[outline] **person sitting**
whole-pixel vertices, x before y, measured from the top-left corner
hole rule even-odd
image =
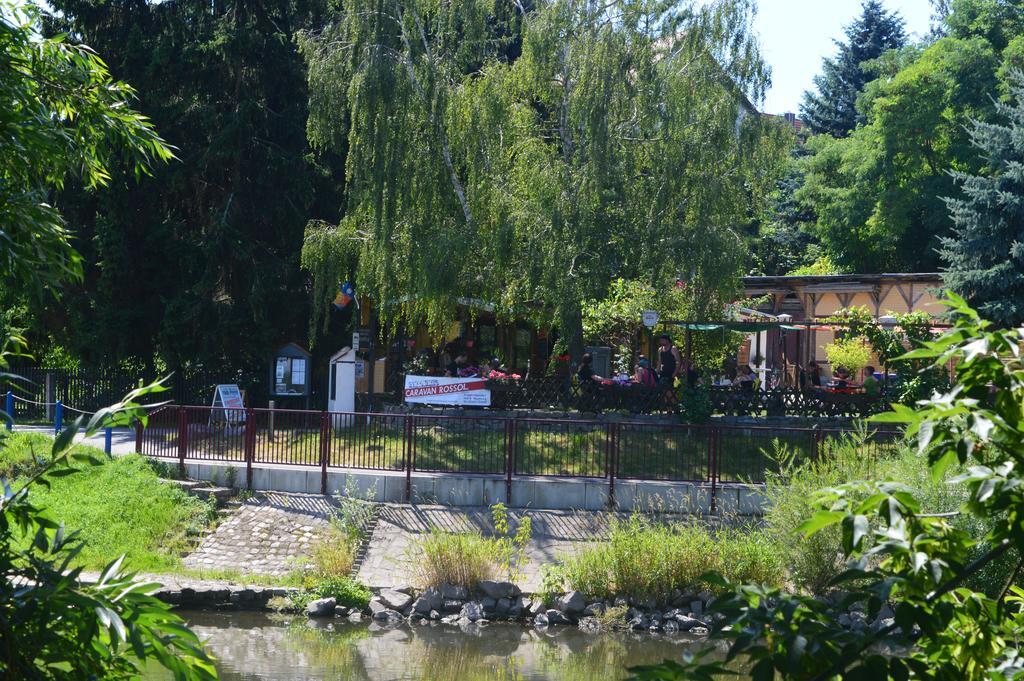
[[[591,353],[586,353],[581,357],[581,362],[577,369],[577,375],[578,381],[582,384],[604,380],[603,378],[595,374],[592,367],[593,358]]]
[[[865,394],[874,397],[880,396],[881,388],[879,382],[874,375],[875,371],[874,367],[869,365],[863,369],[862,378],[862,386]]]
[[[833,376],[831,387],[839,389],[844,389],[850,386],[850,373],[844,366],[838,366]]]
[[[820,389],[822,385],[822,376],[821,369],[817,361],[810,361],[804,373],[804,390]]]
[[[749,393],[753,391],[756,378],[750,366],[745,364],[740,367],[734,384],[743,392]]]
[[[634,382],[640,385],[649,387],[653,387],[657,384],[658,380],[654,371],[651,367],[648,359],[644,355],[640,355],[633,378]]]

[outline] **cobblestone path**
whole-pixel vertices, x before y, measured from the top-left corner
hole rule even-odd
[[[319,495],[267,492],[250,499],[206,537],[198,548],[184,559],[185,568],[204,570],[234,570],[245,573],[272,575],[282,575],[303,566],[319,533],[326,527],[330,513],[334,507],[331,498]]]

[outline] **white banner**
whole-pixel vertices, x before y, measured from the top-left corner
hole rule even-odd
[[[486,382],[483,378],[458,378],[406,375],[404,395],[406,403],[437,404],[475,406],[490,406],[491,400],[490,391],[485,388]]]

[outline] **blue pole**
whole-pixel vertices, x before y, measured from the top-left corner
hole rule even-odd
[[[107,455],[111,455],[112,445],[112,430],[111,426],[104,429],[104,450]]]
[[[61,402],[58,400],[55,404],[55,413],[54,430],[55,434],[59,434],[61,430],[62,426],[62,412],[63,410]]]
[[[12,431],[14,416],[14,397],[12,391],[7,391],[6,396],[6,401],[5,410],[10,419],[7,423],[7,429]]]

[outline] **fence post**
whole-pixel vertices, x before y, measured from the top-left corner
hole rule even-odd
[[[104,452],[109,456],[112,452],[112,428],[107,426],[104,430]]]
[[[405,415],[405,431],[403,441],[403,449],[405,453],[406,482],[405,495],[405,503],[411,502],[411,476],[413,465],[413,434],[414,432],[412,415]]]
[[[256,435],[256,431],[257,425],[254,411],[250,406],[246,411],[245,453],[246,473],[246,488],[251,491],[253,488],[253,463],[255,455]]]
[[[321,475],[321,494],[326,496],[327,492],[328,467],[330,440],[330,422],[328,412],[321,412],[320,433],[320,453]]]
[[[275,401],[270,399],[269,404],[268,427],[268,441],[273,443],[274,439],[274,434],[275,428],[274,419]]]
[[[48,371],[45,376],[45,388],[44,392],[45,416],[47,420],[53,418],[53,413],[52,404],[55,400],[54,379],[53,372]]]
[[[506,505],[511,507],[512,501],[512,483],[514,466],[515,446],[516,424],[515,418],[506,418],[505,430],[506,450]]]
[[[717,485],[719,474],[719,453],[718,448],[720,441],[720,433],[718,428],[713,427],[708,430],[709,435],[708,439],[709,459],[709,474],[711,485],[710,508],[710,513],[714,515],[717,511]]]
[[[54,422],[54,431],[55,435],[60,433],[62,426],[63,411],[63,407],[60,401],[58,400],[55,405]]]
[[[615,483],[618,466],[618,441],[620,425],[617,423],[610,423],[607,427],[608,449],[607,458],[608,462],[609,490],[607,501],[608,509],[615,510],[617,506],[615,491]]]
[[[5,406],[5,410],[8,417],[7,424],[7,430],[11,432],[14,422],[14,400],[13,391],[8,390],[6,394]]]
[[[135,452],[140,454],[142,453],[143,435],[143,425],[141,419],[136,421],[135,426],[136,433],[135,442]]]
[[[186,470],[186,466],[185,462],[187,454],[188,445],[187,436],[188,428],[186,407],[180,405],[177,409],[177,430],[178,454],[180,475],[185,478]]]

